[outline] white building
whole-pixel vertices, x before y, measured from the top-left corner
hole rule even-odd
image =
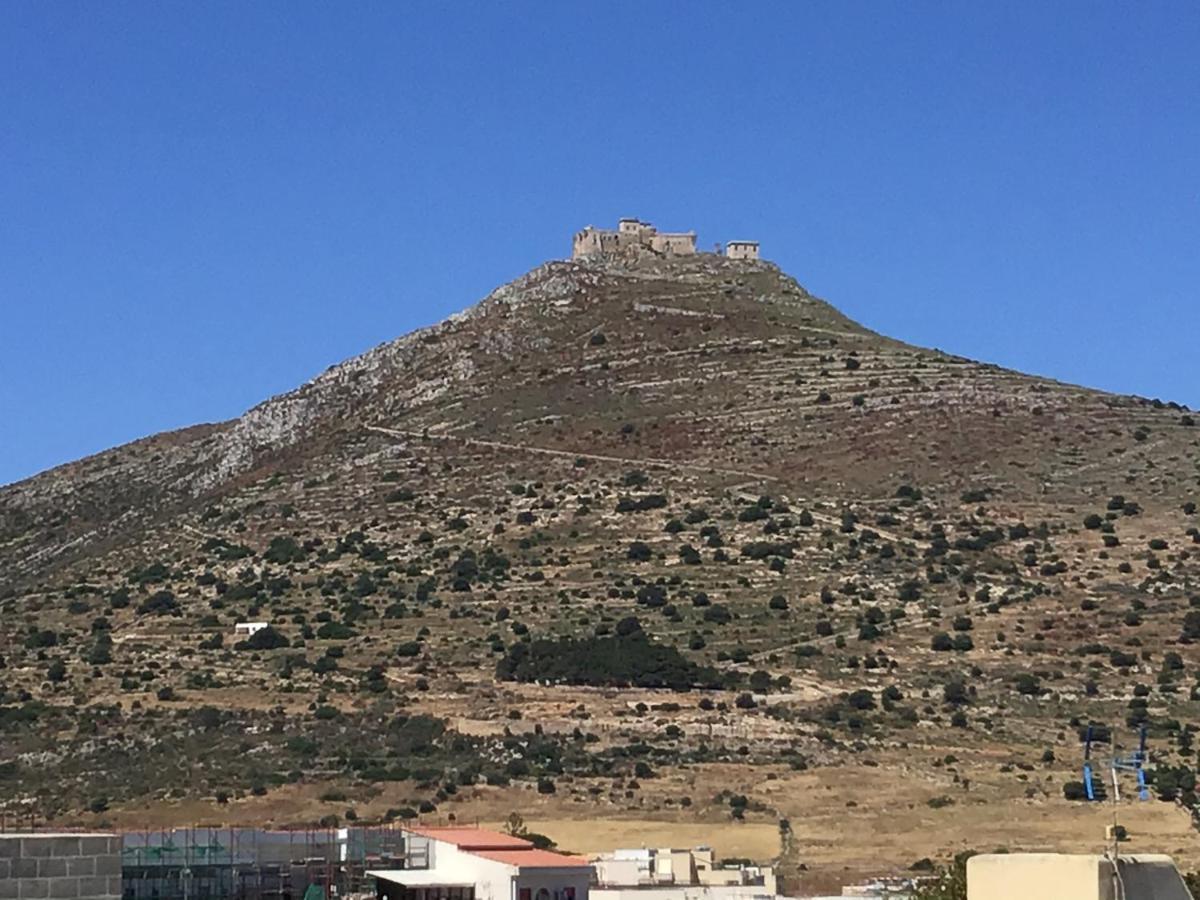
[[[531,842],[512,835],[471,827],[426,828],[416,826],[403,829],[406,865],[403,869],[373,870],[366,873],[376,879],[376,896],[381,900],[588,900],[593,868],[587,859],[535,848]]]
[[[717,865],[712,848],[698,847],[693,849],[649,848],[619,849],[595,858],[596,884],[591,893],[591,900],[776,900],[777,881],[771,866],[745,865]]]
[[[748,259],[755,260],[760,259],[759,242],[755,241],[740,240],[728,242],[726,246],[726,257],[733,259]]]
[[[234,631],[235,635],[243,635],[250,636],[267,627],[269,622],[240,622],[235,624]]]

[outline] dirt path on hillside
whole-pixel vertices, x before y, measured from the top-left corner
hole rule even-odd
[[[656,458],[631,458],[575,451],[562,450],[498,441],[472,438],[455,435],[407,431],[372,425],[363,425],[365,429],[390,436],[418,440],[453,441],[475,446],[575,459],[579,458],[625,465],[651,467],[720,474],[763,481],[775,482],[779,480],[776,476],[714,466],[691,464],[675,460]]]

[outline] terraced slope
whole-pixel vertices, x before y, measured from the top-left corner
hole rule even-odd
[[[1067,800],[1078,757],[1077,727],[1092,719],[1126,731],[1149,721],[1163,796],[1174,800],[1128,813],[1159,848],[1188,855],[1200,614],[1195,497],[1200,493],[1200,431],[1183,407],[1055,383],[890,340],[855,324],[769,264],[700,257],[545,264],[442,325],[384,344],[229,422],[146,439],[0,490],[0,781],[0,809],[67,821],[310,821],[334,815],[502,818],[518,807],[530,822],[605,817],[657,836],[672,823],[743,823],[785,830],[777,851],[801,886],[843,873],[891,870],[970,846],[1092,846],[1109,813]],[[270,620],[272,628],[246,646],[233,623]]]

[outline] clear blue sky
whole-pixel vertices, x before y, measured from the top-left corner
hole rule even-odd
[[[1200,13],[1197,2],[1150,2],[590,3],[10,2],[0,5],[0,483],[160,430],[227,418],[353,354],[466,306],[544,259],[566,256],[574,229],[636,214],[669,229],[697,229],[702,244],[738,237],[760,238],[766,255],[859,321],[893,336],[1064,380],[1200,406]]]

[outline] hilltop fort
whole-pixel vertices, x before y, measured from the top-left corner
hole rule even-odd
[[[611,255],[647,252],[665,256],[693,255],[697,253],[695,232],[661,232],[653,225],[635,218],[621,218],[616,230],[599,229],[589,225],[574,235],[572,259],[603,255]],[[734,259],[759,259],[759,245],[757,241],[738,240],[726,243],[725,256]]]

